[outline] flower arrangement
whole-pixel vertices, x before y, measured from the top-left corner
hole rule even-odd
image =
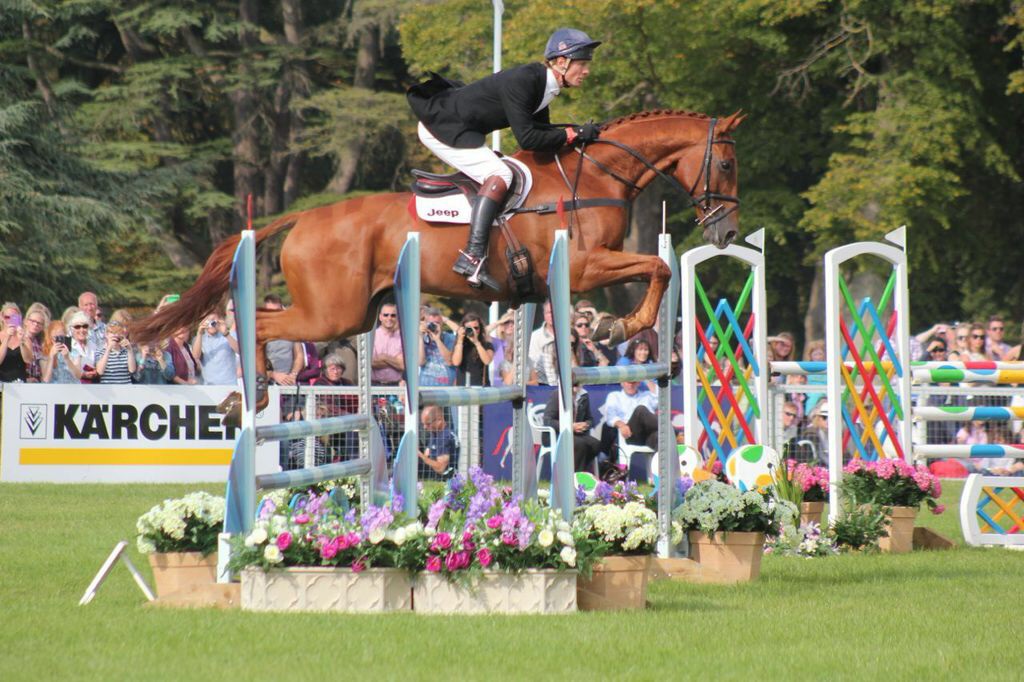
[[[924,501],[934,514],[941,514],[946,508],[936,500],[941,494],[941,484],[938,478],[931,474],[923,465],[913,466],[900,459],[885,458],[874,461],[867,461],[858,458],[850,461],[844,468],[843,492],[857,503],[876,503],[886,507],[896,506],[917,507]]]
[[[584,507],[577,517],[577,526],[585,530],[591,536],[609,545],[609,553],[623,555],[641,555],[653,553],[658,536],[657,515],[642,502],[632,501],[622,504],[596,504]],[[681,528],[679,528],[679,539],[675,542],[681,541]]]
[[[295,507],[279,506],[271,499],[267,499],[253,530],[246,537],[236,539],[232,552],[231,569],[237,570],[250,566],[259,566],[265,570],[277,567],[298,566],[325,566],[348,567],[357,572],[373,567],[394,568],[412,568],[418,561],[417,539],[425,533],[422,524],[395,511],[401,508],[402,501],[397,497],[390,507],[368,506],[361,515],[354,509],[346,510],[332,499],[330,493],[311,491],[306,499]]]
[[[838,547],[829,531],[824,531],[818,523],[813,522],[799,526],[791,525],[783,526],[777,537],[769,537],[766,541],[764,553],[785,556],[791,556],[807,558],[834,556],[838,554]]]
[[[703,532],[711,536],[718,532],[762,532],[769,536],[777,535],[782,525],[792,523],[797,514],[796,507],[790,502],[754,491],[742,492],[730,485],[714,480],[707,480],[695,484],[688,490],[682,503],[674,512],[674,517],[684,529]]]
[[[789,477],[802,489],[802,502],[827,502],[829,495],[829,472],[826,467],[810,465],[805,463],[798,463],[794,460],[787,460],[787,466]]]
[[[555,511],[535,503],[525,503],[508,489],[500,489],[481,468],[470,468],[468,479],[458,473],[450,480],[445,494],[430,505],[427,514],[421,568],[428,572],[442,574],[452,580],[468,580],[483,570],[517,571],[546,568],[561,570],[577,569],[586,576],[605,548],[584,529],[564,521]]]
[[[216,551],[218,536],[224,524],[225,499],[205,492],[195,492],[178,499],[167,499],[154,507],[137,519],[137,548],[142,553],[201,552],[204,556]]]

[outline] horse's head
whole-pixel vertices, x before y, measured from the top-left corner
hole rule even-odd
[[[710,119],[704,123],[705,136],[700,141],[688,146],[678,160],[675,167],[675,177],[689,192],[695,204],[698,224],[703,228],[703,239],[720,248],[726,248],[739,234],[738,166],[734,142],[731,138],[731,133],[742,121],[744,116],[737,112],[722,120]]]

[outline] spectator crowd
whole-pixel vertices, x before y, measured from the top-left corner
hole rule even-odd
[[[46,306],[35,302],[23,311],[16,303],[3,303],[0,342],[0,382],[129,384],[236,385],[240,372],[234,317],[230,302],[158,344],[134,344],[131,337],[132,313],[120,308],[106,316],[95,293],[85,292],[56,318]],[[420,386],[497,386],[513,384],[516,347],[511,309],[490,325],[474,311],[449,318],[437,307],[423,305],[419,320],[420,364],[418,371]],[[577,390],[573,429],[577,437],[576,469],[609,473],[616,441],[650,446],[658,387],[653,382],[623,382],[620,390],[610,395],[604,428],[596,428],[585,388]],[[358,356],[353,339],[340,339],[327,343],[272,340],[266,345],[268,381],[281,386],[352,386],[358,382]],[[910,339],[914,359],[938,361],[1021,361],[1021,345],[1006,342],[1006,322],[996,315],[984,323],[937,324]],[[657,363],[658,341],[655,330],[646,330],[619,345],[609,344],[608,336],[614,317],[582,299],[571,312],[572,364],[582,367]],[[781,419],[786,444],[811,443],[815,458],[824,458],[829,409],[825,397],[824,375],[772,377],[776,384],[811,384],[787,393]],[[373,337],[371,383],[380,386],[399,386],[405,371],[396,306],[388,301],[381,306]],[[444,478],[454,469],[458,448],[449,426],[453,417],[443,409],[427,409],[419,416],[426,435],[419,455],[424,478]],[[1018,443],[1023,440],[1019,422],[958,424],[940,421],[929,425],[928,443]],[[551,303],[542,305],[542,323],[531,333],[528,346],[528,384],[554,385],[557,378]],[[812,339],[798,354],[794,334],[782,332],[768,338],[769,360],[825,360],[824,342]],[[358,406],[354,395],[328,394],[318,402],[317,414],[327,416],[353,411]],[[317,461],[333,459],[347,444],[342,436],[316,440]],[[304,406],[295,394],[286,394],[281,407],[285,419],[303,419]],[[972,405],[970,396],[931,395],[921,401],[929,405]],[[286,467],[301,466],[304,442],[295,442],[281,456]],[[1013,461],[979,463],[985,470],[1015,472],[1021,465]],[[673,376],[679,376],[679,337],[677,333],[671,356]],[[274,294],[263,299],[265,309],[284,309],[284,302]],[[548,409],[545,422],[557,427],[557,409]],[[178,299],[171,294],[160,301],[157,309]],[[717,338],[710,337],[711,349],[717,351]],[[700,359],[709,369],[710,353]]]

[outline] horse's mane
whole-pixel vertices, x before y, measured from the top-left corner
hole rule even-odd
[[[686,118],[706,120],[710,119],[709,115],[701,113],[682,110],[659,110],[661,109],[637,112],[611,120],[601,124],[601,127],[606,130],[616,126],[632,122],[648,119],[675,118]]]

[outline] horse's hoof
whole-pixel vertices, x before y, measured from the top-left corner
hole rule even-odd
[[[613,323],[609,337],[609,345],[616,346],[626,341],[627,339],[625,327],[624,323],[622,319],[618,319]]]

